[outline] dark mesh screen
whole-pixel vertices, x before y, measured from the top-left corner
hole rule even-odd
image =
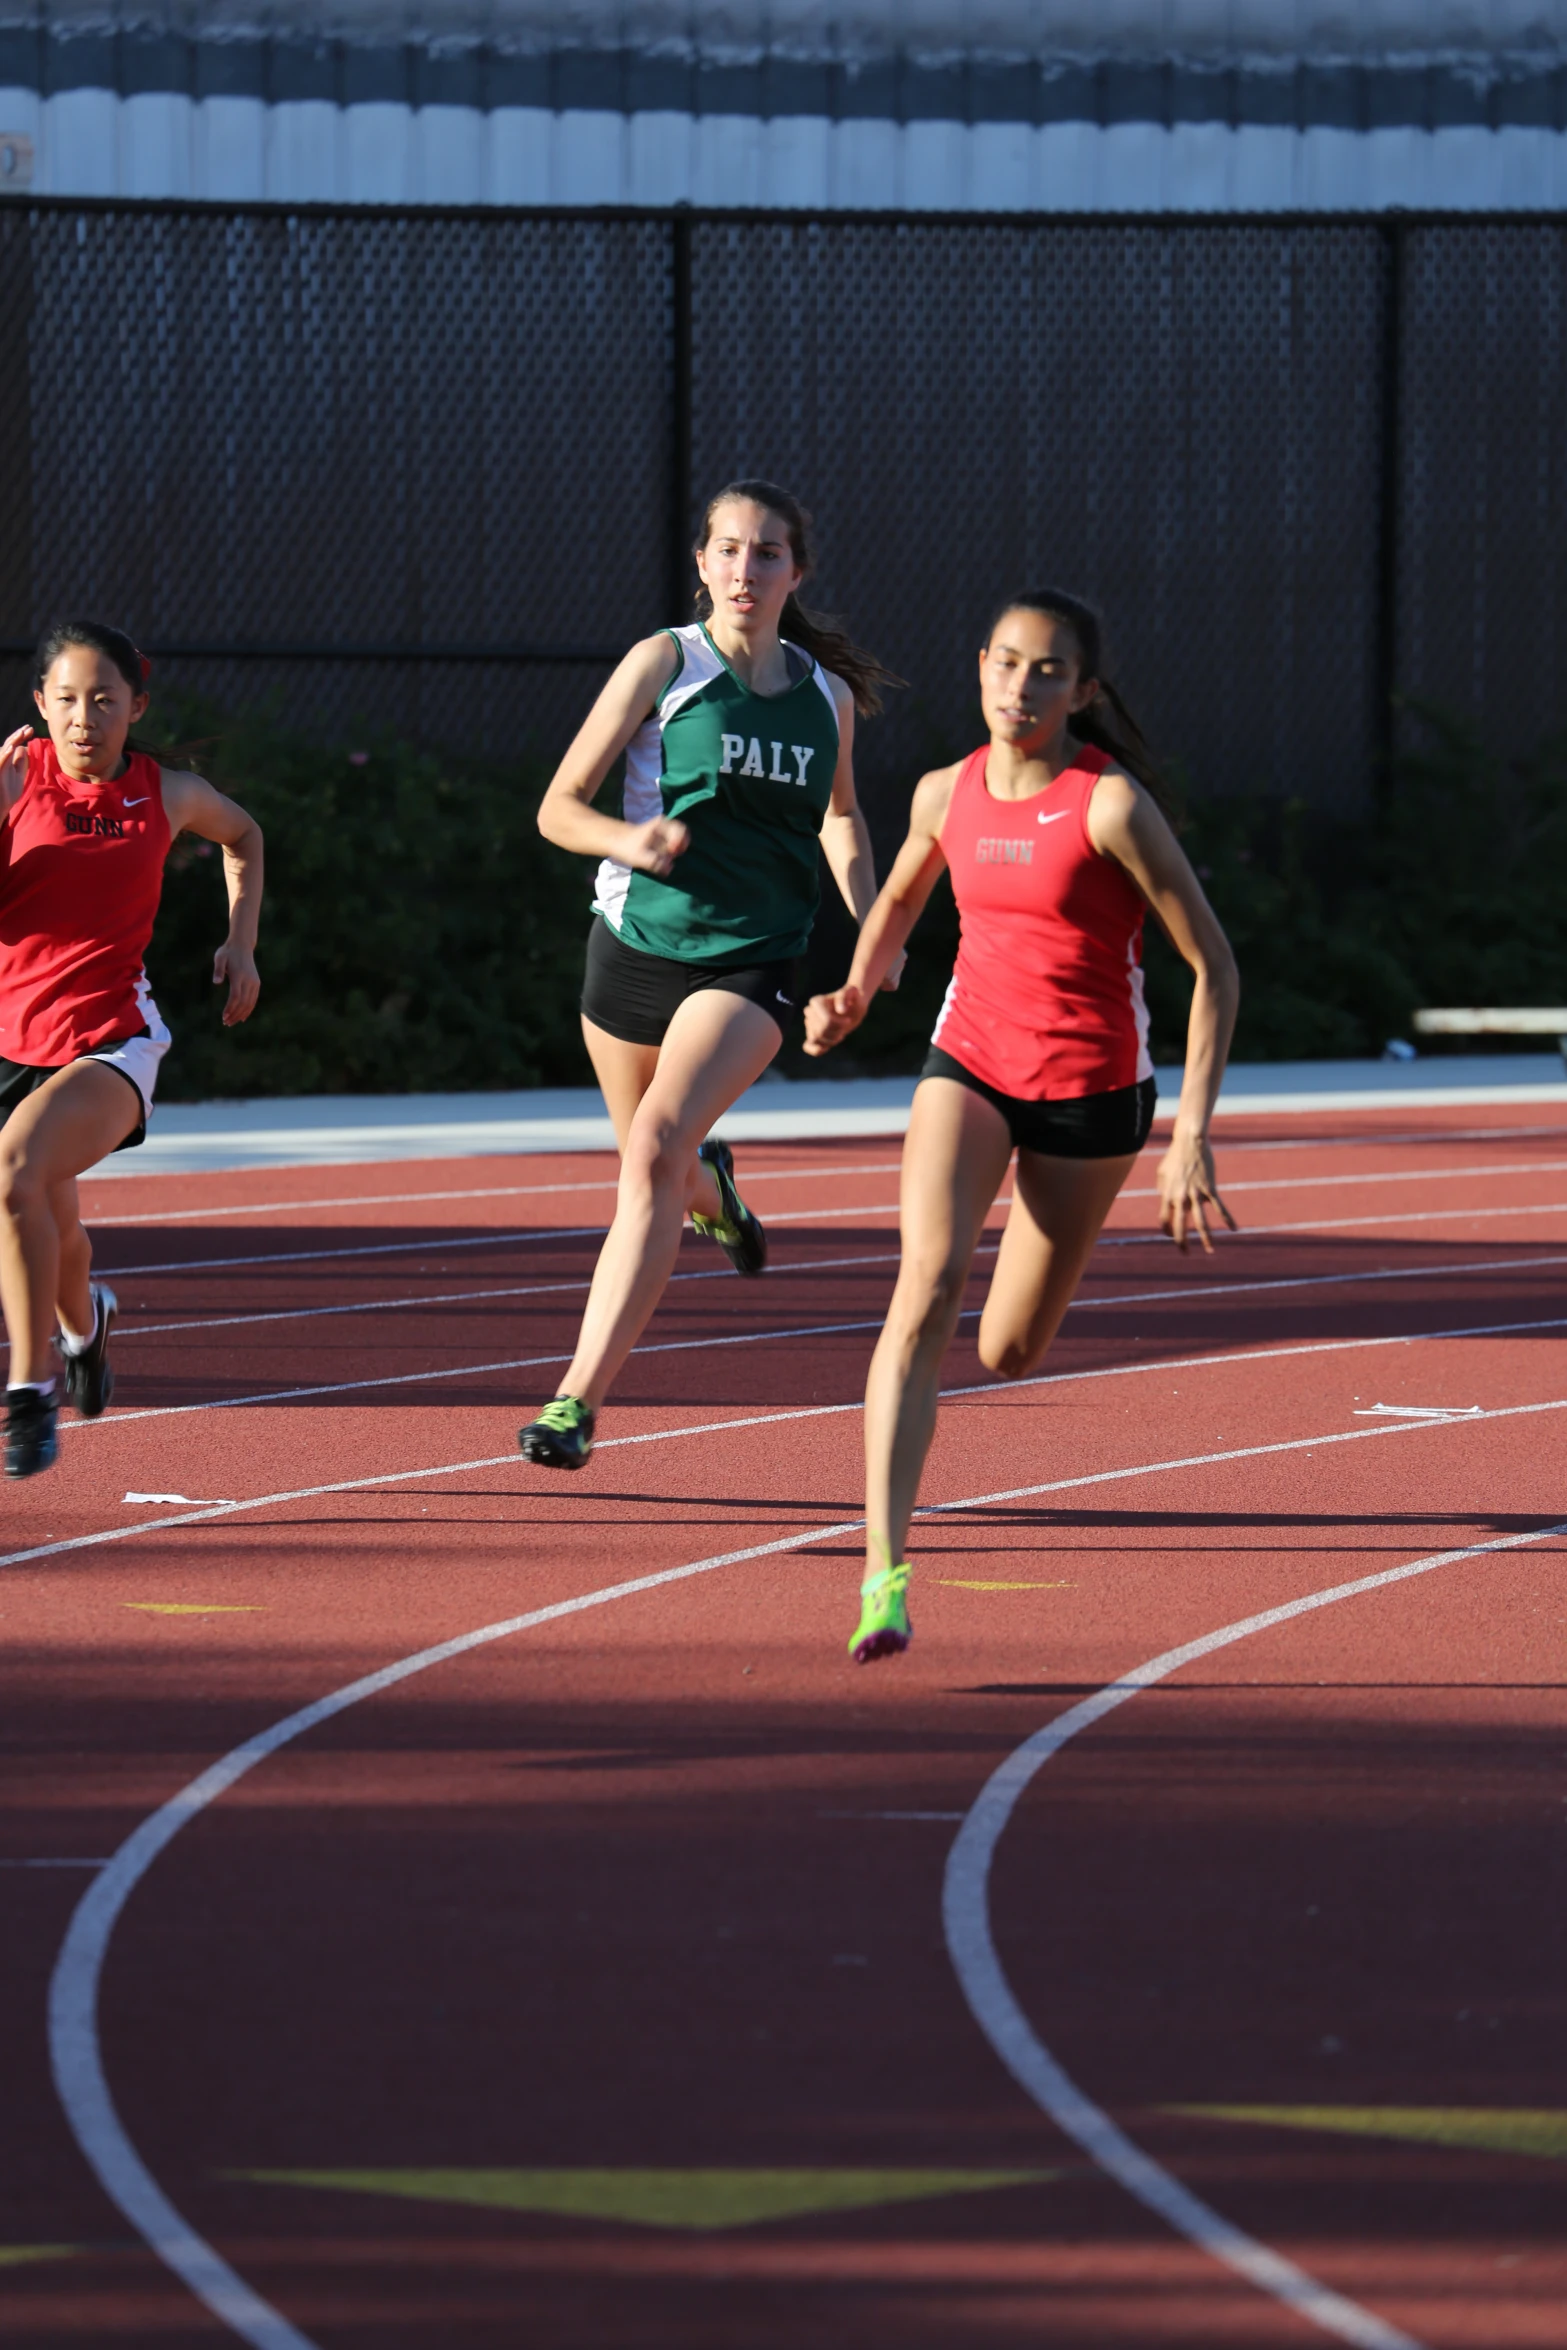
[[[1122,683],[1153,738],[1205,789],[1259,788],[1345,806],[1365,797],[1394,688],[1474,712],[1504,749],[1563,722],[1567,542],[1562,529],[1567,228],[1519,221],[952,221],[913,218],[272,211],[63,203],[0,207],[0,331],[14,363],[0,375],[0,638],[18,647],[67,606],[119,620],[161,656],[159,673],[230,703],[264,693],[313,727],[393,726],[433,743],[558,753],[618,651],[673,616],[682,551],[704,494],[739,471],[778,475],[814,508],[822,556],[815,591],[912,684],[861,741],[870,796],[890,808],[921,767],[974,739],[973,653],[996,595],[1043,579],[1102,601]],[[23,716],[24,665],[11,655],[6,698]]]
[[[1567,228],[1485,222],[1407,231],[1401,413],[1398,682],[1408,689],[1476,717],[1488,740],[1506,749],[1525,747],[1567,720]]]
[[[1029,583],[1069,586],[1103,605],[1124,689],[1157,742],[1221,788],[1250,783],[1325,800],[1362,788],[1374,676],[1381,249],[1374,230],[1332,228],[930,226],[902,221],[884,226],[713,225],[698,232],[694,257],[694,482],[757,471],[802,487],[820,523],[820,591],[913,685],[874,751],[905,770],[970,747],[976,737],[975,655],[997,596]]]

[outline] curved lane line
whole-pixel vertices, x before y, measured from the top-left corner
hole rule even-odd
[[[180,1830],[256,1765],[300,1736],[361,1701],[442,1662],[494,1641],[623,1598],[753,1559],[802,1549],[863,1529],[857,1518],[636,1578],[458,1635],[369,1673],[295,1712],[230,1751],[147,1818],[118,1849],[79,1905],[71,1920],[49,1988],[49,2042],[56,2088],[75,2136],[106,2192],[151,2248],[208,2308],[257,2350],[317,2350],[256,2294],[186,2222],[149,2172],[119,2120],[103,2067],[97,2013],[99,1984],[114,1928],[133,1890]],[[924,1518],[1050,1492],[1262,1455],[1430,1431],[1431,1423],[1399,1423],[1067,1478],[931,1506],[917,1513]],[[1503,1408],[1483,1415],[1493,1419],[1567,1407],[1564,1399],[1553,1404]],[[173,1523],[207,1522],[233,1513],[228,1505],[191,1514]],[[18,1556],[87,1546],[104,1537],[82,1537]],[[1542,1533],[1476,1547],[1497,1548],[1545,1538]],[[1392,2350],[1403,2338],[1383,2336],[1373,2350]],[[1417,1569],[1401,1569],[1370,1581],[1394,1580]],[[1472,1428],[1478,1419],[1440,1424]]]
[[[1504,1537],[1442,1553],[1327,1588],[1255,1614],[1157,1656],[1058,1716],[1009,1755],[983,1787],[950,1849],[943,1890],[943,1920],[949,1955],[972,2013],[1003,2064],[1028,2095],[1100,2168],[1177,2233],[1328,2334],[1367,2350],[1421,2350],[1417,2341],[1329,2288],[1219,2214],[1144,2151],[1078,2087],[1031,2026],[1008,1983],[995,1943],[989,1915],[989,1880],[996,1847],[1020,1799],[1039,1771],[1075,1737],[1141,1692],[1200,1658],[1313,1611],[1489,1553],[1515,1549],[1567,1534],[1567,1520],[1532,1533]]]
[[[117,1850],[72,1917],[53,1975],[49,1995],[49,2043],[56,2089],[78,2143],[110,2198],[153,2251],[212,2313],[255,2350],[317,2350],[315,2345],[266,2301],[185,2221],[143,2161],[120,2121],[103,2067],[97,2016],[99,1986],[111,1936],[128,1899],[152,1864],[184,1826],[257,1765],[299,1737],[356,1704],[444,1661],[510,1635],[729,1565],[802,1547],[801,1537],[794,1535],[615,1584],[450,1638],[359,1678],[296,1711],[234,1748],[148,1817]],[[858,1531],[863,1520],[818,1529],[806,1539],[814,1543]]]
[[[154,1418],[162,1419],[323,1396],[482,1376],[523,1367],[547,1367],[570,1359],[559,1355],[417,1371],[198,1401],[176,1406],[148,1407],[65,1423],[64,1431],[107,1430]],[[1501,1334],[1560,1326],[1565,1317],[1402,1333],[1382,1338],[1323,1341],[1155,1363],[1132,1363],[1084,1373],[1041,1373],[1010,1382],[991,1377],[968,1388],[943,1391],[943,1400],[958,1394],[1016,1391],[1085,1378],[1140,1373],[1151,1368],[1183,1368],[1215,1362],[1271,1359],[1288,1354],[1335,1352],[1428,1339]],[[724,1339],[660,1342],[638,1348],[631,1359],[706,1345],[737,1346],[882,1327],[874,1316],[866,1321],[811,1329],[795,1326],[782,1331],[744,1332]],[[1289,1287],[1320,1279],[1324,1285],[1425,1277],[1433,1269],[1423,1266],[1343,1276],[1293,1277],[1288,1281],[1247,1284],[1255,1288]],[[1437,1269],[1442,1273],[1512,1271],[1567,1262],[1558,1254],[1549,1257]],[[1174,1296],[1234,1294],[1177,1290]],[[976,1319],[982,1309],[967,1309],[959,1320]],[[856,1404],[821,1407],[824,1412],[860,1407]],[[1067,1310],[1076,1311],[1098,1301],[1080,1300]],[[1106,1299],[1106,1304],[1137,1301]]]

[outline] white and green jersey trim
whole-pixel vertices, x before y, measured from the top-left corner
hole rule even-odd
[[[790,958],[804,951],[818,902],[818,836],[830,802],[839,741],[838,714],[827,676],[800,647],[786,648],[802,672],[783,694],[757,696],[730,671],[701,623],[668,631],[680,654],[680,666],[627,749],[622,813],[631,824],[677,816],[690,829],[690,845],[666,878],[656,878],[606,858],[598,869],[594,909],[629,946],[670,959],[737,966]]]

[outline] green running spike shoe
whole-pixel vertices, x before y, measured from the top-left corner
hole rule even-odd
[[[574,1470],[586,1465],[591,1453],[595,1413],[574,1396],[557,1396],[545,1406],[536,1419],[519,1430],[518,1443],[524,1457],[535,1464]]]
[[[745,1276],[758,1276],[766,1269],[767,1243],[763,1226],[741,1199],[734,1182],[732,1151],[727,1143],[709,1138],[698,1147],[697,1157],[714,1175],[722,1207],[721,1217],[714,1219],[692,1212],[691,1222],[698,1233],[717,1241],[736,1271]]]
[[[906,1561],[883,1568],[870,1575],[861,1586],[862,1613],[860,1624],[849,1644],[849,1656],[860,1665],[904,1652],[912,1640],[912,1627],[906,1605],[906,1592],[912,1569]]]

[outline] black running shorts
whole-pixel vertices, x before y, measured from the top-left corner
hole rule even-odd
[[[1151,1076],[1137,1084],[1079,1097],[1034,1101],[1010,1097],[982,1081],[951,1055],[933,1045],[929,1050],[920,1077],[944,1077],[960,1083],[989,1101],[1006,1120],[1014,1147],[1046,1156],[1074,1159],[1111,1158],[1138,1153],[1146,1142],[1153,1122],[1157,1093],[1156,1080]]]
[[[710,988],[736,994],[768,1013],[782,1031],[798,1007],[797,963],[788,960],[732,968],[686,962],[649,954],[624,943],[598,916],[590,929],[581,1004],[582,1015],[596,1027],[625,1042],[660,1045],[675,1012],[690,995]]]
[[[23,1101],[58,1072],[57,1068],[20,1064],[0,1057],[0,1126]],[[110,1042],[94,1051],[80,1055],[79,1060],[98,1059],[126,1081],[134,1095],[139,1113],[138,1123],[114,1150],[119,1151],[139,1146],[146,1138],[146,1101],[134,1078],[112,1056],[118,1047]],[[144,1029],[137,1034],[145,1036],[148,1032]]]

